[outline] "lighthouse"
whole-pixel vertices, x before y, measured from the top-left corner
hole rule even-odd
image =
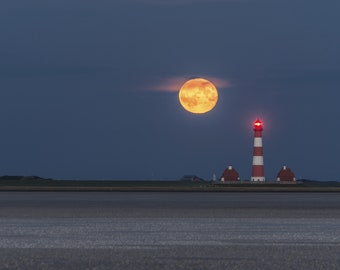
[[[262,138],[263,125],[260,119],[255,120],[253,129],[254,131],[254,144],[253,155],[252,172],[251,181],[254,182],[263,182],[265,181],[264,172],[263,149]]]

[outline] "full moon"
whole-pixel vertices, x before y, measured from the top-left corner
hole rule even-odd
[[[214,108],[218,100],[218,93],[216,88],[213,83],[205,79],[201,78],[197,78],[186,81],[179,91],[179,100],[184,109],[192,113],[197,114],[202,114],[208,112]]]

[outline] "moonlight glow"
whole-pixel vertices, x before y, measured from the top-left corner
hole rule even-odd
[[[188,111],[192,113],[198,114],[202,114],[208,112],[214,108],[218,100],[218,93],[216,87],[209,81],[202,78],[196,78],[188,81],[182,86],[179,92],[179,100],[182,106]]]

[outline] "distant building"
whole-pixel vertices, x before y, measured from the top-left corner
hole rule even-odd
[[[285,166],[283,166],[281,170],[279,172],[277,176],[277,181],[296,181],[295,175],[294,174],[291,170],[291,169]]]
[[[204,179],[201,178],[195,175],[185,175],[179,180],[184,181],[199,182],[204,182]]]
[[[221,180],[222,182],[227,181],[239,181],[240,179],[238,172],[231,166],[228,166],[228,167],[224,172],[221,178]]]

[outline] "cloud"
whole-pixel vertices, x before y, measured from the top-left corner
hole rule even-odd
[[[174,77],[166,78],[155,80],[155,83],[149,86],[148,89],[153,90],[151,91],[168,92],[177,92],[186,81],[190,79],[198,77],[199,76],[192,77],[176,76]],[[212,76],[201,76],[204,78],[212,82],[219,90],[221,89],[230,87],[231,85],[230,81],[220,78]]]

